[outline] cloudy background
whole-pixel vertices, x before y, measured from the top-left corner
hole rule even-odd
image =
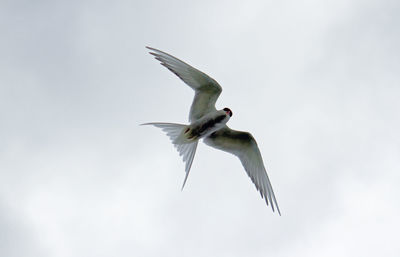
[[[400,50],[400,4],[397,0],[267,1],[73,1],[14,1],[0,0],[0,255],[9,257],[172,256],[400,256],[398,238],[400,207],[400,117]],[[184,177],[184,166],[168,138],[156,129],[137,125],[149,121],[187,122],[193,91],[146,53],[145,44],[166,51],[184,60],[215,78],[224,88],[216,108],[230,107],[234,114],[228,124],[235,129],[250,131],[258,141],[282,212],[281,217],[264,204],[236,157],[200,144],[185,191],[179,191]]]

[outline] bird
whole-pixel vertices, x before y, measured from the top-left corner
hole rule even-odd
[[[215,106],[217,100],[222,91],[222,87],[218,83],[218,82],[206,74],[173,56],[167,53],[151,47],[146,46],[150,54],[154,56],[160,63],[177,76],[186,84],[194,90],[195,94],[189,113],[189,124],[182,124],[162,122],[151,122],[140,125],[151,125],[162,129],[169,137],[185,164],[185,176],[181,190],[185,186],[194,158],[199,140],[203,140],[205,144],[214,148],[233,154],[239,158],[247,174],[266,203],[271,206],[273,212],[277,211],[280,216],[281,214],[270,180],[267,174],[259,148],[253,136],[248,132],[233,130],[226,125],[232,116],[232,110],[226,107],[221,110],[217,110]]]

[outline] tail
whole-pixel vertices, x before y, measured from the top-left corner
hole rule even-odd
[[[143,125],[152,125],[156,127],[161,128],[170,138],[175,147],[178,151],[180,155],[185,163],[185,169],[186,175],[181,189],[182,191],[187,180],[192,163],[194,158],[198,143],[198,140],[191,141],[187,139],[184,135],[184,130],[188,127],[187,125],[170,123],[144,123]]]

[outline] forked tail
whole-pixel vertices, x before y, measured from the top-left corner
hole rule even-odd
[[[188,127],[187,125],[171,123],[144,123],[143,125],[152,125],[156,127],[161,128],[169,137],[185,163],[185,170],[186,174],[182,187],[182,191],[187,180],[192,163],[194,158],[198,143],[198,140],[191,141],[187,139],[184,135],[184,130]]]

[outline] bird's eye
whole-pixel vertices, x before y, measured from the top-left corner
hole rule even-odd
[[[232,111],[228,108],[224,108],[223,110],[231,117],[232,117]]]

